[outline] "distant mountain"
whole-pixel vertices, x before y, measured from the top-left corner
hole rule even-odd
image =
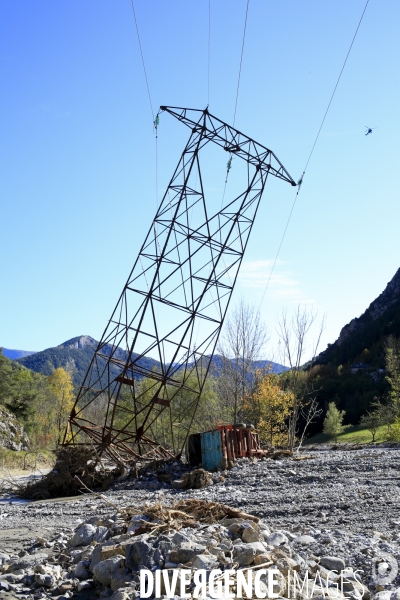
[[[257,369],[264,370],[268,365],[271,369],[271,373],[278,374],[284,371],[289,370],[289,368],[275,362],[267,360],[257,360],[259,361],[254,361],[253,366]],[[214,374],[218,374],[218,370],[222,369],[223,360],[220,355],[214,355],[212,361],[211,370]],[[231,362],[234,362],[235,359],[231,359]]]
[[[335,343],[328,345],[327,349],[318,356],[317,363],[335,366],[359,363],[370,365],[377,368],[384,367],[384,359],[382,349],[382,342],[389,334],[400,338],[400,268],[396,273],[385,289],[370,305],[360,317],[355,318],[343,327],[338,338]]]
[[[70,371],[73,375],[74,384],[78,386],[82,383],[94,353],[98,344],[96,340],[89,336],[79,336],[65,342],[58,346],[17,359],[17,362],[28,368],[45,375],[49,375],[57,368],[62,367]],[[138,363],[147,369],[160,368],[160,363],[156,360],[149,357],[145,357]],[[256,366],[262,369],[267,363],[271,364],[273,372],[278,373],[286,369],[286,367],[269,361],[257,361]],[[122,361],[127,360],[127,352],[120,347],[114,355],[114,356]],[[213,357],[213,371],[218,370],[218,366],[222,359],[217,355]],[[112,376],[116,376],[120,373],[120,369],[116,365],[111,365],[111,372]],[[112,345],[106,345],[103,349],[103,354],[109,354],[112,349]]]
[[[33,351],[16,350],[12,349],[2,348],[2,351],[3,355],[12,360],[14,360],[28,356],[35,354],[35,352]]]
[[[50,375],[54,369],[61,367],[71,372],[73,376],[74,384],[78,386],[82,383],[97,346],[99,342],[89,336],[85,335],[73,338],[59,345],[17,360],[17,362],[32,370],[46,375]],[[151,369],[160,365],[157,361],[149,357],[145,357],[138,363],[147,368]],[[126,360],[127,356],[127,352],[120,347],[114,356],[122,361]],[[111,365],[111,376],[116,376],[120,373],[120,369],[116,365]],[[103,354],[109,354],[112,350],[112,346],[108,344],[103,349]]]

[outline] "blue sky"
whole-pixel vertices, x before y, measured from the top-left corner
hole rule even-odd
[[[38,351],[84,333],[99,340],[156,210],[155,147],[151,115],[130,0],[56,0],[16,0],[0,6],[1,134],[1,243],[0,346]],[[274,355],[276,319],[284,307],[290,312],[300,303],[328,316],[321,349],[336,339],[342,326],[363,312],[400,267],[399,245],[398,140],[400,132],[398,1],[370,2],[307,172],[285,240],[261,310],[272,335],[270,355]],[[366,1],[322,0],[250,0],[236,121],[237,128],[274,151],[295,180],[300,177]],[[207,103],[208,0],[135,0],[135,4],[154,111],[160,104],[204,108]],[[210,112],[229,123],[233,118],[246,1],[211,0]],[[259,305],[295,194],[287,183],[268,181],[235,293],[234,303],[241,296]],[[172,118],[162,114],[158,142],[158,198],[159,202],[188,136],[188,130]],[[223,185],[226,159],[214,167],[215,178]],[[364,137],[364,126],[377,127],[371,136]]]

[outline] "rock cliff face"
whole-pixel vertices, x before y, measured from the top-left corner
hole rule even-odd
[[[89,347],[93,347],[93,351],[97,348],[98,342],[93,338],[87,335],[84,335],[77,337],[67,341],[57,347],[60,348],[70,348],[83,349]]]
[[[14,415],[5,410],[4,408],[0,407],[0,447],[16,451],[24,450],[28,450],[29,444],[29,439],[22,426],[19,424]]]
[[[373,301],[365,312],[358,318],[353,319],[350,323],[344,326],[341,331],[338,339],[336,343],[340,346],[348,338],[361,327],[365,325],[368,321],[375,320],[382,316],[387,309],[397,303],[400,298],[400,267],[383,292]]]
[[[377,369],[384,368],[385,364],[384,357],[383,344],[386,338],[391,335],[400,339],[400,268],[396,273],[383,292],[375,299],[361,316],[350,321],[341,331],[338,339],[317,357],[317,363],[334,366],[345,365],[349,366],[354,363],[365,362]]]

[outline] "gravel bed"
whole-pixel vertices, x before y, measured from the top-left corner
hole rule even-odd
[[[284,536],[279,544],[287,556],[295,555],[297,561],[318,560],[325,556],[337,558],[348,568],[359,569],[363,572],[362,581],[379,600],[400,600],[400,590],[395,596],[395,591],[400,585],[399,574],[387,583],[382,574],[381,581],[371,578],[383,556],[393,560],[392,572],[400,562],[400,448],[366,447],[353,451],[314,449],[306,452],[314,458],[298,461],[291,459],[250,461],[246,459],[239,460],[231,470],[213,474],[213,484],[200,490],[175,490],[169,483],[161,483],[149,472],[139,480],[126,480],[104,494],[105,498],[118,506],[136,505],[158,501],[169,504],[185,497],[220,502],[261,518],[261,531]],[[106,522],[115,513],[104,499],[88,495],[79,498],[27,503],[0,504],[0,568],[14,560],[44,555],[44,564],[68,547],[76,529],[91,520],[95,523]],[[19,597],[40,598],[46,596],[45,592],[30,593],[12,590],[4,572],[0,577],[0,598]],[[93,590],[90,584],[78,592],[76,584],[71,593],[78,598],[110,597],[109,588]],[[176,463],[172,467],[173,479],[179,479],[186,468]],[[272,551],[265,534],[261,541],[267,545],[266,552]],[[116,596],[115,600],[125,600]]]

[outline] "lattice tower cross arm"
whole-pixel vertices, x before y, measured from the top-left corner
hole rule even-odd
[[[194,131],[193,132],[202,130],[203,137],[211,141],[224,148],[224,150],[241,158],[253,165],[257,166],[278,178],[286,181],[293,186],[297,185],[293,179],[274,153],[274,152],[209,113],[207,109],[203,110],[164,106],[160,106],[160,110],[169,113]],[[200,125],[198,120],[201,115],[205,116],[204,121],[203,119]],[[192,114],[197,120],[192,119]]]

